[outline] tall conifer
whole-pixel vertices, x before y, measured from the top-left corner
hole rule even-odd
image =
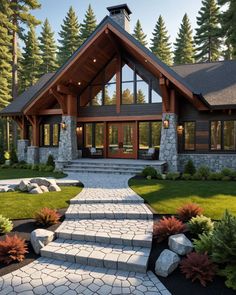
[[[40,42],[40,48],[42,56],[42,63],[40,67],[40,71],[42,75],[43,74],[55,71],[58,65],[57,64],[57,60],[56,53],[57,49],[54,37],[54,33],[52,31],[51,27],[47,18],[46,19],[43,25],[41,35],[39,38]]]
[[[82,24],[81,25],[81,38],[82,42],[86,41],[87,39],[95,29],[97,25],[96,17],[92,8],[90,4],[86,12],[85,17]]]
[[[218,60],[220,56],[220,50],[221,42],[219,36],[219,28],[220,14],[219,7],[215,0],[202,0],[202,6],[199,12],[199,16],[197,18],[197,23],[198,27],[196,30],[196,37],[195,35],[196,50],[197,52],[195,57],[199,61],[207,61],[209,62]]]
[[[60,44],[58,53],[58,57],[59,65],[63,65],[66,61],[78,48],[81,44],[80,33],[80,26],[75,12],[72,6],[71,6],[65,18],[61,27],[61,32],[60,30],[59,35],[61,39],[58,40]]]
[[[172,63],[171,45],[169,41],[168,31],[166,29],[164,21],[161,15],[160,15],[157,22],[153,32],[153,37],[151,40],[151,46],[150,48],[155,55],[159,58],[165,63],[169,65]]]
[[[140,20],[137,20],[137,22],[135,26],[133,35],[142,45],[147,46],[147,44],[148,44],[146,39],[147,37],[148,36],[144,34],[141,24]]]
[[[192,63],[194,60],[193,55],[194,57],[194,50],[193,43],[192,30],[190,22],[187,14],[185,14],[182,21],[178,34],[178,35],[174,44],[175,48],[174,53],[174,63],[177,64],[181,64]]]

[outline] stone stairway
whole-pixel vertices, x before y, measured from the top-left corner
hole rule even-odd
[[[87,159],[83,158],[83,159],[74,160],[69,164],[64,167],[64,173],[95,173],[118,174],[123,174],[134,175],[138,174],[142,172],[143,168],[150,165],[156,168],[159,172],[163,173],[166,163],[163,161],[148,161],[142,160],[120,159]]]
[[[78,264],[129,271],[134,271],[146,273],[148,264],[152,241],[152,233],[153,227],[152,214],[149,209],[145,206],[142,199],[127,187],[125,189],[113,188],[108,184],[103,188],[86,188],[77,196],[73,199],[65,215],[66,219],[56,231],[57,239],[46,246],[41,251],[41,256],[48,258],[61,260]]]

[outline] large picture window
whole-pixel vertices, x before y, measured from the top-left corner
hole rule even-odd
[[[40,130],[41,146],[58,146],[59,142],[59,124],[57,123],[52,124],[46,123],[47,124],[43,124],[40,126]]]
[[[85,125],[85,146],[88,148],[94,147],[99,149],[104,147],[104,124],[102,123],[88,123],[86,124]]]
[[[139,125],[139,149],[147,149],[153,147],[159,149],[160,145],[161,129],[162,124],[161,121],[156,121],[154,122],[140,122]]]
[[[231,150],[236,150],[236,121],[224,121],[224,131],[223,129],[224,135],[224,150],[228,150],[233,151]]]
[[[221,121],[212,121],[211,124],[211,150],[221,150],[222,147],[221,142],[222,138],[221,133],[222,135],[222,131],[221,127],[222,127]]]
[[[185,122],[184,125],[184,149],[187,150],[195,150],[195,122]]]

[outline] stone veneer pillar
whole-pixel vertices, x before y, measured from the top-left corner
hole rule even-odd
[[[29,145],[29,140],[25,139],[21,139],[17,141],[17,152],[18,160],[21,161],[25,161],[26,163],[27,159],[27,149]]]
[[[35,146],[28,146],[27,151],[27,163],[30,164],[38,164],[39,162],[39,147]]]
[[[177,115],[173,113],[163,113],[162,118],[162,122],[168,117],[169,121],[169,129],[165,129],[162,123],[161,137],[160,149],[159,160],[164,161],[166,161],[168,165],[168,171],[173,172],[179,171],[178,170],[178,150],[177,145],[178,147],[177,122]]]
[[[61,128],[60,133],[59,147],[58,154],[58,158],[56,162],[56,169],[61,170],[65,164],[78,157],[77,140],[76,128],[77,126],[77,117],[73,116],[62,116],[62,122],[64,122],[66,126],[66,130]]]

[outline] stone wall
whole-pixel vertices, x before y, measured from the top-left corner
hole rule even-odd
[[[174,172],[178,170],[178,151],[177,146],[178,142],[177,131],[177,117],[175,113],[169,114],[163,113],[162,118],[162,122],[168,117],[169,123],[169,128],[165,129],[162,123],[161,137],[159,160],[164,161],[166,161],[168,165],[168,171],[173,172]]]
[[[24,140],[18,140],[17,143],[17,152],[18,160],[21,161],[25,161],[26,163],[27,159],[27,151],[29,144],[29,140],[22,139]]]
[[[224,168],[231,168],[236,169],[236,154],[179,154],[178,157],[179,169],[182,173],[186,162],[190,159],[192,160],[196,168],[198,168],[203,165],[207,166],[213,171],[220,171]]]
[[[51,154],[56,162],[57,158],[58,158],[58,147],[40,147],[39,150],[39,162],[42,163],[46,163],[48,159],[48,156]]]
[[[39,162],[39,147],[33,146],[28,146],[27,151],[27,163],[30,164],[38,164]]]

